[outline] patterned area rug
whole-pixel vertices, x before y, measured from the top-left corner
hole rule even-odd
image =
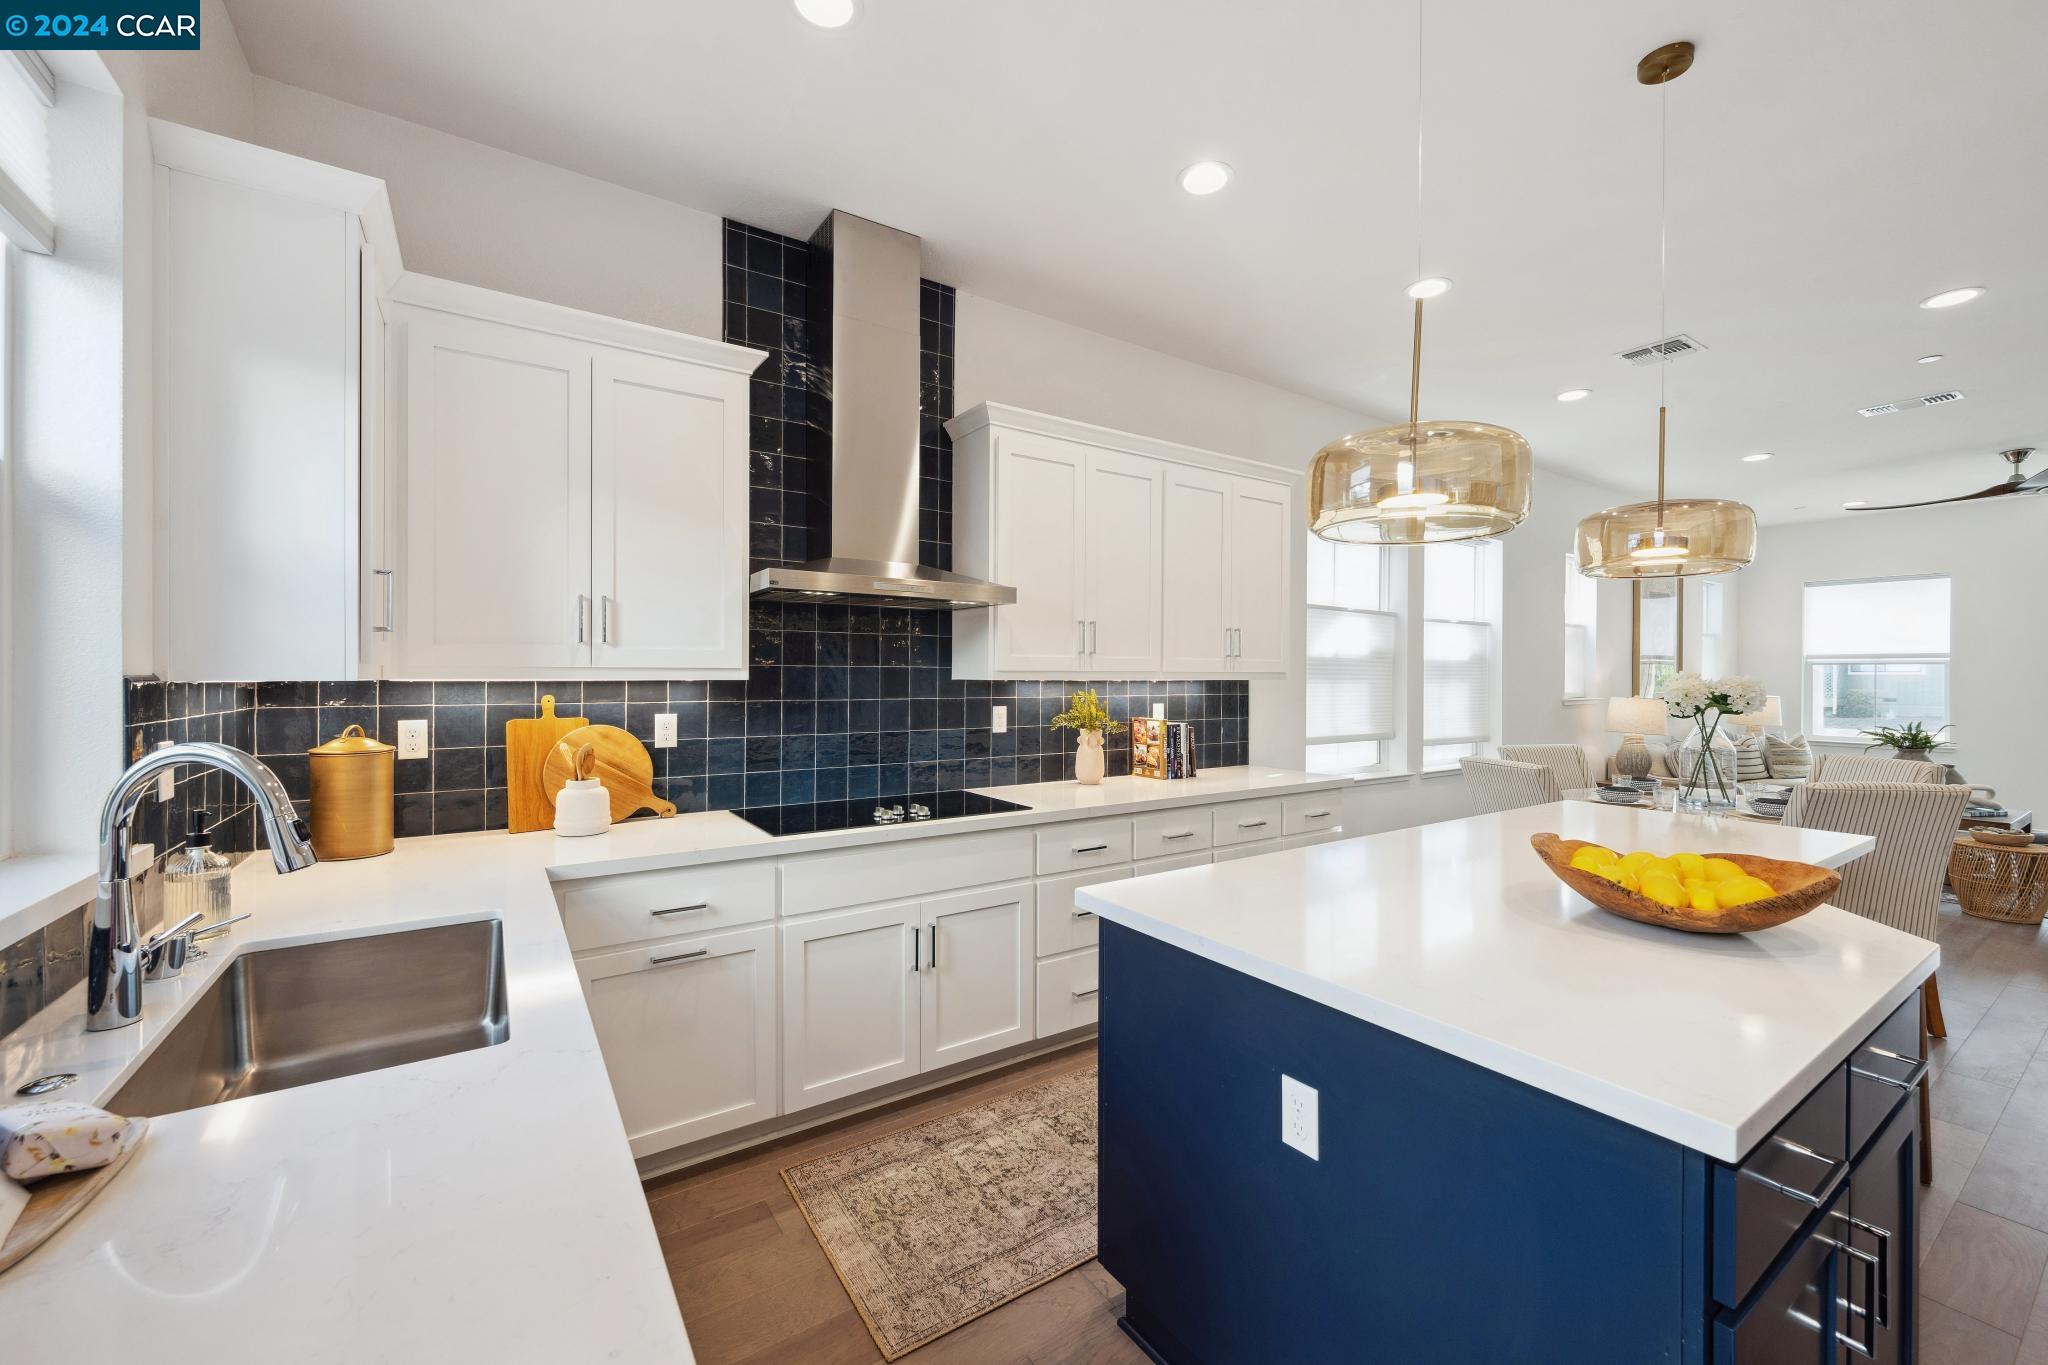
[[[782,1175],[887,1361],[893,1360],[1096,1256],[1097,1068],[1091,1067],[787,1169]]]

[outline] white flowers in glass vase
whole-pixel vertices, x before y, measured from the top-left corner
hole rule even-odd
[[[1723,715],[1743,715],[1763,710],[1767,698],[1760,681],[1743,675],[1710,680],[1688,670],[1671,674],[1660,692],[1671,717],[1693,720],[1699,747],[1682,776],[1679,804],[1699,808],[1729,807],[1735,804],[1730,772],[1725,772],[1713,754],[1713,746]]]

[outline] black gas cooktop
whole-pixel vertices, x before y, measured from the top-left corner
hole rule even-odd
[[[1020,804],[958,790],[921,792],[903,796],[738,809],[734,813],[773,836],[864,827],[909,824],[1028,809]]]

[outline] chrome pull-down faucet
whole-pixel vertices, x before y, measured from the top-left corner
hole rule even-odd
[[[129,832],[136,811],[149,786],[167,769],[185,764],[216,769],[240,781],[251,791],[278,872],[295,872],[316,862],[309,831],[275,774],[253,756],[231,747],[208,743],[183,743],[155,749],[126,769],[109,794],[100,819],[97,892],[88,933],[86,1029],[97,1032],[135,1024],[141,1019],[145,945],[140,931],[129,869]]]

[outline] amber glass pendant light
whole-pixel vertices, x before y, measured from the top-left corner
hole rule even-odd
[[[1498,536],[1511,530],[1527,516],[1531,503],[1531,455],[1527,440],[1508,428],[1472,421],[1423,420],[1418,416],[1424,301],[1448,289],[1448,280],[1421,278],[1422,148],[1421,18],[1418,6],[1417,95],[1417,283],[1407,291],[1414,300],[1409,418],[1406,423],[1351,433],[1325,446],[1316,456],[1310,470],[1308,508],[1311,532],[1326,540],[1349,543],[1410,545]]]
[[[1656,500],[1613,507],[1584,518],[1578,525],[1574,547],[1581,572],[1591,577],[1630,579],[1702,576],[1738,571],[1754,561],[1757,533],[1754,510],[1741,502],[1718,499],[1668,499],[1666,493],[1668,407],[1664,400],[1665,372],[1660,368]],[[1638,61],[1638,82],[1659,87],[1661,121],[1668,98],[1663,88],[1691,68],[1695,52],[1691,42],[1678,42],[1659,48]],[[1668,163],[1668,120],[1664,120],[1660,135],[1660,336],[1667,335],[1664,314],[1667,272],[1663,181]]]

